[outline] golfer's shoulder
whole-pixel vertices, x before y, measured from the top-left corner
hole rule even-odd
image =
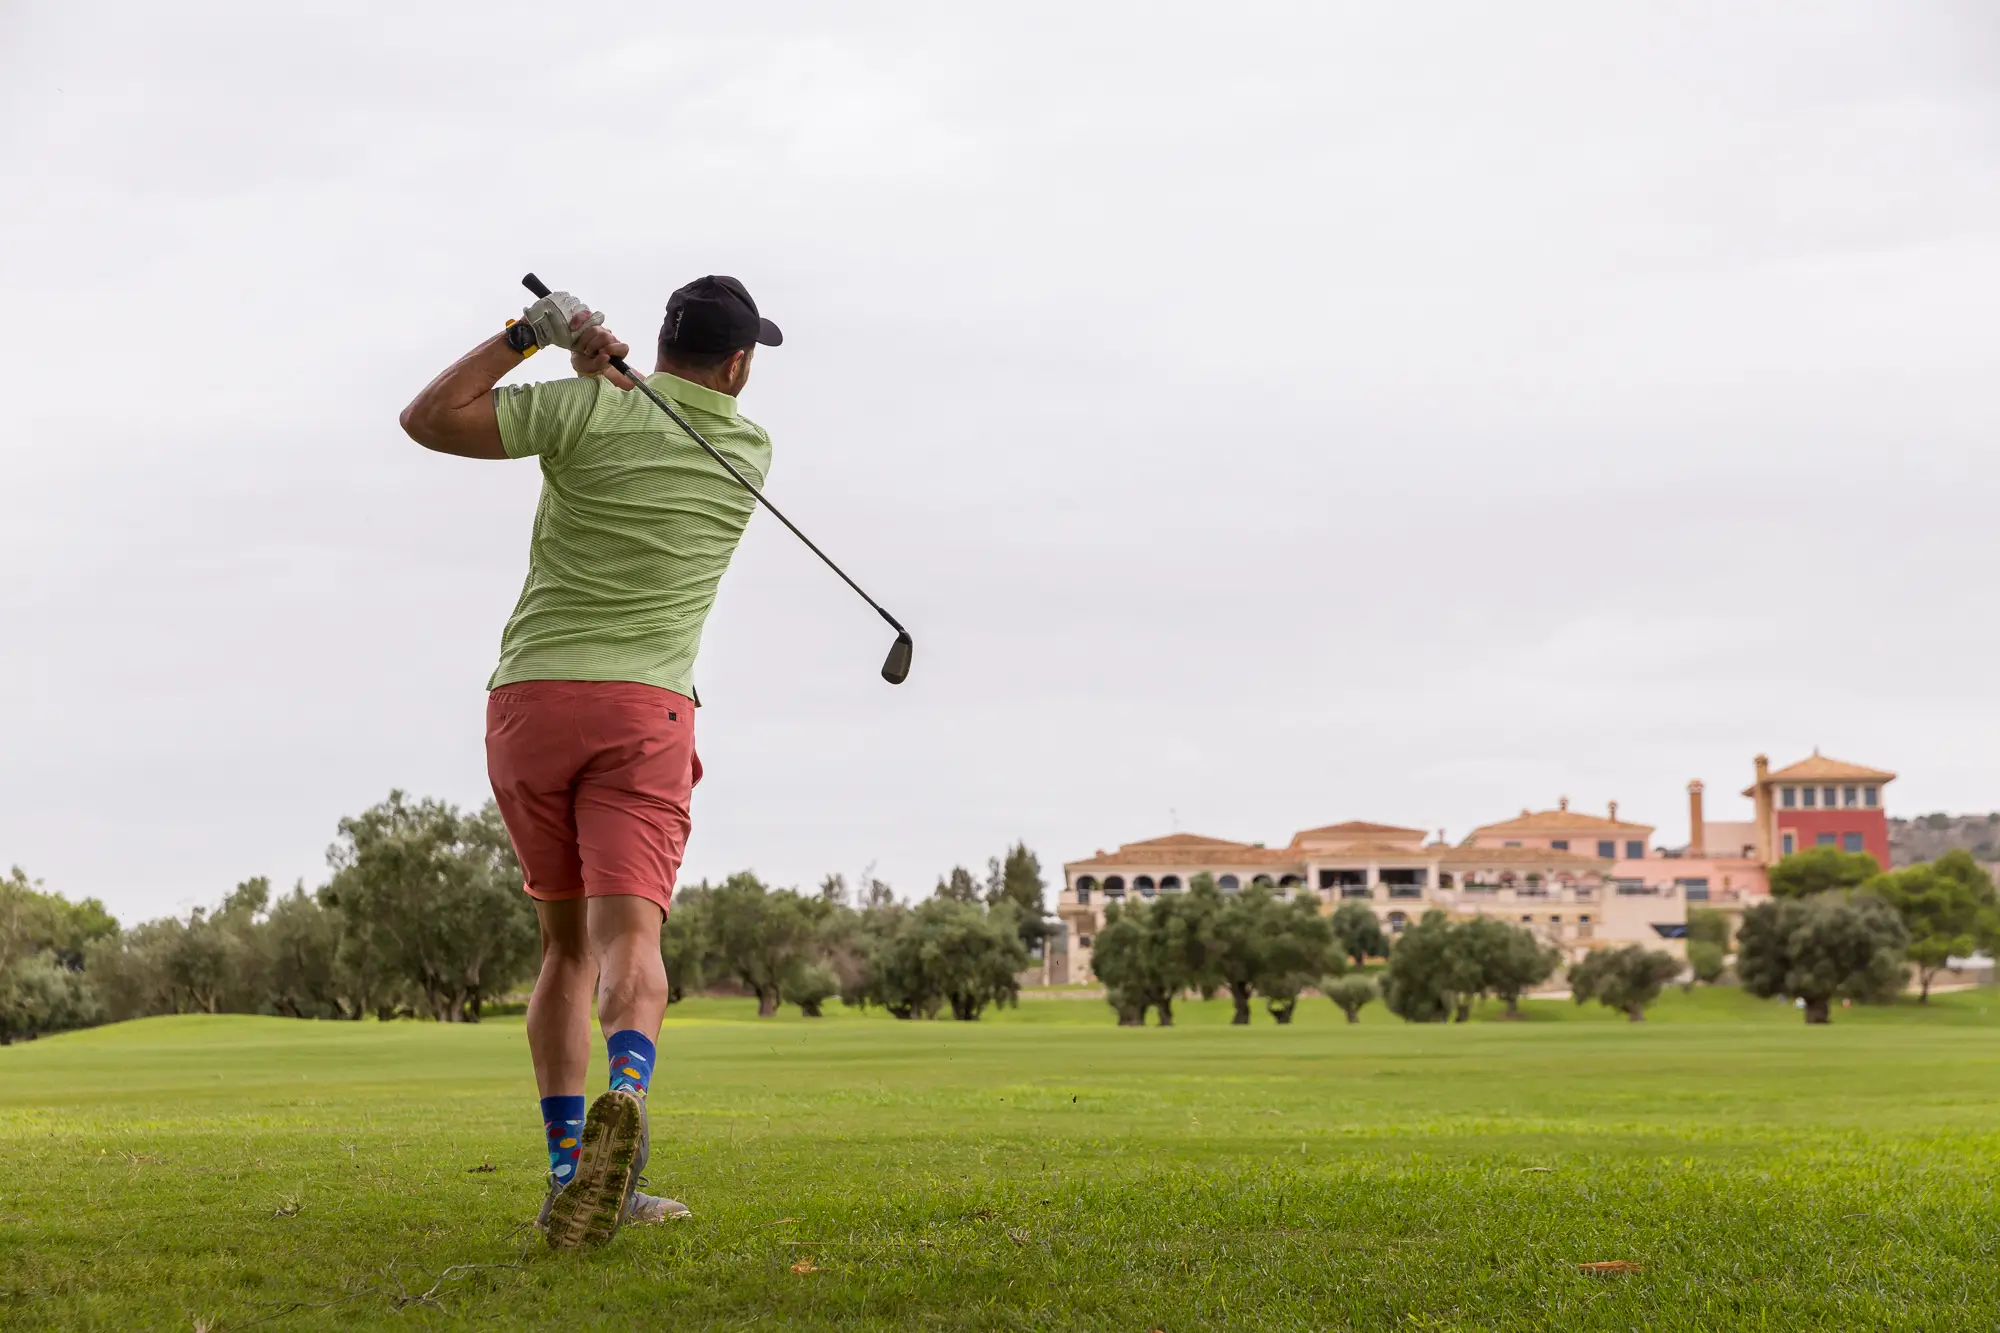
[[[493,401],[503,444],[510,456],[540,455],[549,460],[576,444],[590,430],[604,388],[602,379],[575,377],[564,379],[502,386],[495,390]]]
[[[738,414],[736,423],[746,436],[747,441],[767,452],[771,449],[771,437],[763,427],[746,416]]]
[[[602,378],[574,376],[561,379],[503,385],[495,391],[496,401],[503,409],[510,408],[519,411],[560,411],[568,413],[588,412],[594,409],[605,382]]]

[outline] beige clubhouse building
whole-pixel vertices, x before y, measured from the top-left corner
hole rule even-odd
[[[1066,864],[1057,909],[1064,937],[1047,959],[1050,982],[1091,981],[1091,949],[1107,905],[1184,891],[1196,874],[1209,873],[1224,893],[1262,884],[1283,898],[1314,896],[1327,914],[1349,901],[1366,903],[1392,937],[1435,908],[1457,919],[1486,915],[1526,926],[1573,959],[1594,948],[1638,943],[1684,956],[1689,904],[1737,913],[1768,893],[1767,866],[1777,858],[1777,840],[1753,821],[1714,822],[1704,819],[1702,782],[1688,783],[1690,831],[1685,847],[1656,847],[1653,826],[1621,819],[1614,801],[1602,815],[1572,809],[1568,801],[1478,828],[1456,845],[1421,829],[1355,820],[1301,831],[1279,849],[1182,832],[1129,844]],[[1759,755],[1756,792],[1805,775],[1820,781],[1818,766],[1839,764],[1816,756],[1775,774]],[[1862,813],[1879,810],[1875,789],[1868,787]]]

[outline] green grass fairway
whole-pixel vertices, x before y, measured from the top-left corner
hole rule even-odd
[[[1407,1027],[1373,1006],[1356,1028],[1313,999],[1294,1028],[1229,1028],[1224,1004],[1187,1005],[1176,1029],[1117,1030],[1100,1000],[1040,999],[978,1024],[898,1023],[875,1015],[755,1021],[747,1001],[693,1000],[670,1017],[653,1102],[653,1181],[695,1208],[692,1222],[624,1233],[606,1251],[552,1256],[522,1239],[543,1187],[541,1132],[519,1019],[470,1026],[341,1024],[236,1017],[156,1019],[0,1049],[0,1326],[112,1329],[549,1328],[1721,1330],[1987,1329],[2000,1326],[2000,994],[1972,991],[1884,1011],[1838,1010],[1832,1028],[1808,1029],[1791,1008],[1730,993],[1670,994],[1644,1026],[1561,1002],[1534,1002],[1529,1022]],[[1610,1259],[1644,1265],[1635,1273],[1590,1276],[1577,1265]]]

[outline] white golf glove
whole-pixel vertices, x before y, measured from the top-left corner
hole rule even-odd
[[[604,318],[601,312],[591,312],[587,321],[573,329],[571,323],[576,315],[589,312],[585,304],[567,292],[554,291],[524,309],[521,322],[532,328],[537,347],[555,347],[567,350],[574,348],[576,335],[586,328],[601,324]]]

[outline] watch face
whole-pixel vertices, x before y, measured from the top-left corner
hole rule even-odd
[[[524,322],[514,322],[506,329],[506,339],[509,346],[515,350],[523,352],[531,350],[536,346],[532,326]]]

